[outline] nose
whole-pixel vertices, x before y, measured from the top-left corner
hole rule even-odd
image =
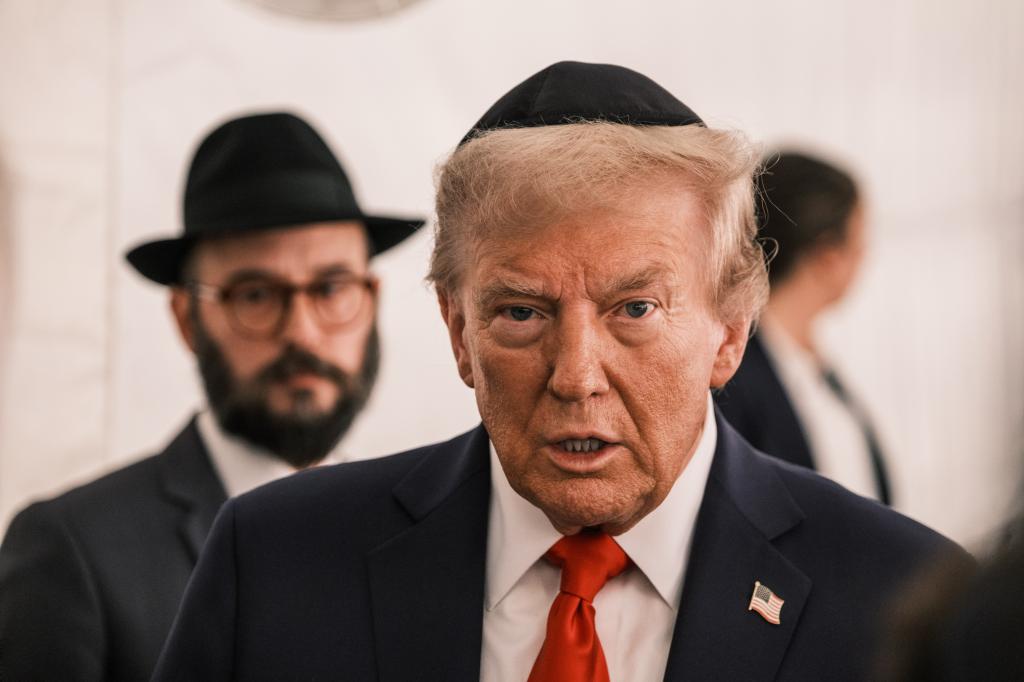
[[[281,340],[306,349],[314,349],[322,332],[314,310],[312,301],[307,296],[300,293],[292,297],[281,334]]]
[[[585,313],[562,316],[559,322],[558,333],[555,338],[554,361],[548,384],[549,391],[560,400],[567,402],[580,402],[608,391],[609,383],[604,368],[604,356],[601,337],[596,320],[590,320]]]

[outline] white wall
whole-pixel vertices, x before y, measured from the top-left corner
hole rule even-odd
[[[825,329],[828,343],[871,404],[893,456],[901,509],[960,540],[973,543],[998,521],[1013,490],[1024,449],[1024,132],[1020,113],[1024,108],[1024,5],[1016,1],[932,0],[653,2],[427,0],[387,19],[339,25],[284,18],[233,0],[8,0],[0,4],[0,281],[10,280],[9,332],[0,361],[0,526],[28,499],[49,494],[161,446],[199,402],[194,370],[169,324],[165,292],[129,272],[119,254],[139,240],[178,231],[181,183],[194,143],[212,124],[243,109],[289,107],[306,114],[331,138],[369,208],[430,213],[431,169],[500,93],[559,58],[621,63],[653,76],[714,124],[740,127],[765,141],[796,141],[828,150],[857,169],[870,187],[875,231],[873,256],[854,297]],[[377,392],[346,443],[356,456],[373,456],[455,434],[477,421],[472,396],[458,381],[432,297],[422,282],[430,242],[426,232],[377,261],[386,286],[382,314],[385,360]]]

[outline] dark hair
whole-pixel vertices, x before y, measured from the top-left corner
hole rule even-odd
[[[769,266],[769,279],[772,286],[786,279],[804,255],[821,245],[841,243],[846,238],[849,219],[858,201],[859,195],[854,179],[846,172],[822,160],[798,152],[782,151],[765,156],[759,181],[761,194],[758,211],[759,235],[766,253],[776,252]]]

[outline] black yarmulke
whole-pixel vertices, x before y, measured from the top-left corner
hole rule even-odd
[[[585,120],[600,120],[636,126],[647,125],[675,126],[704,125],[702,119],[686,105],[647,76],[621,66],[564,61],[553,64],[522,82],[498,100],[462,139],[460,146],[480,132],[504,128],[533,127],[565,124]]]

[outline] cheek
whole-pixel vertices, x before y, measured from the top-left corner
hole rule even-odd
[[[545,389],[547,377],[540,354],[529,349],[512,349],[502,348],[483,339],[479,344],[471,346],[471,354],[477,397],[482,416],[487,420],[495,421],[504,425],[510,422],[527,422],[532,407],[539,401]]]
[[[714,332],[705,324],[695,323],[684,326],[680,325],[666,328],[658,341],[633,348],[624,348],[614,364],[617,370],[623,374],[625,383],[632,387],[628,392],[633,394],[651,411],[659,413],[677,410],[687,397],[704,393],[708,389],[710,376],[718,345],[711,342]]]
[[[716,338],[714,330],[708,324],[693,324],[682,330],[670,330],[659,343],[631,352],[616,363],[618,378],[615,382],[641,443],[640,466],[661,478],[666,474],[674,478],[703,421],[711,375],[718,345],[708,342]]]
[[[270,362],[276,358],[279,351],[274,343],[252,340],[240,337],[229,328],[220,327],[214,324],[208,324],[207,332],[211,338],[218,346],[224,358],[236,379],[240,381],[247,381],[253,377]]]
[[[503,468],[513,487],[521,492],[530,486],[524,483],[526,476],[539,464],[535,458],[536,445],[531,438],[531,426],[543,402],[547,377],[540,354],[526,349],[513,350],[497,347],[479,338],[471,354],[474,376],[476,401],[481,418],[502,459]]]
[[[339,333],[326,337],[322,349],[311,349],[325,360],[337,366],[347,373],[357,373],[364,359],[366,345],[370,332],[371,327],[368,325],[363,328],[356,330],[347,330],[343,333]]]

